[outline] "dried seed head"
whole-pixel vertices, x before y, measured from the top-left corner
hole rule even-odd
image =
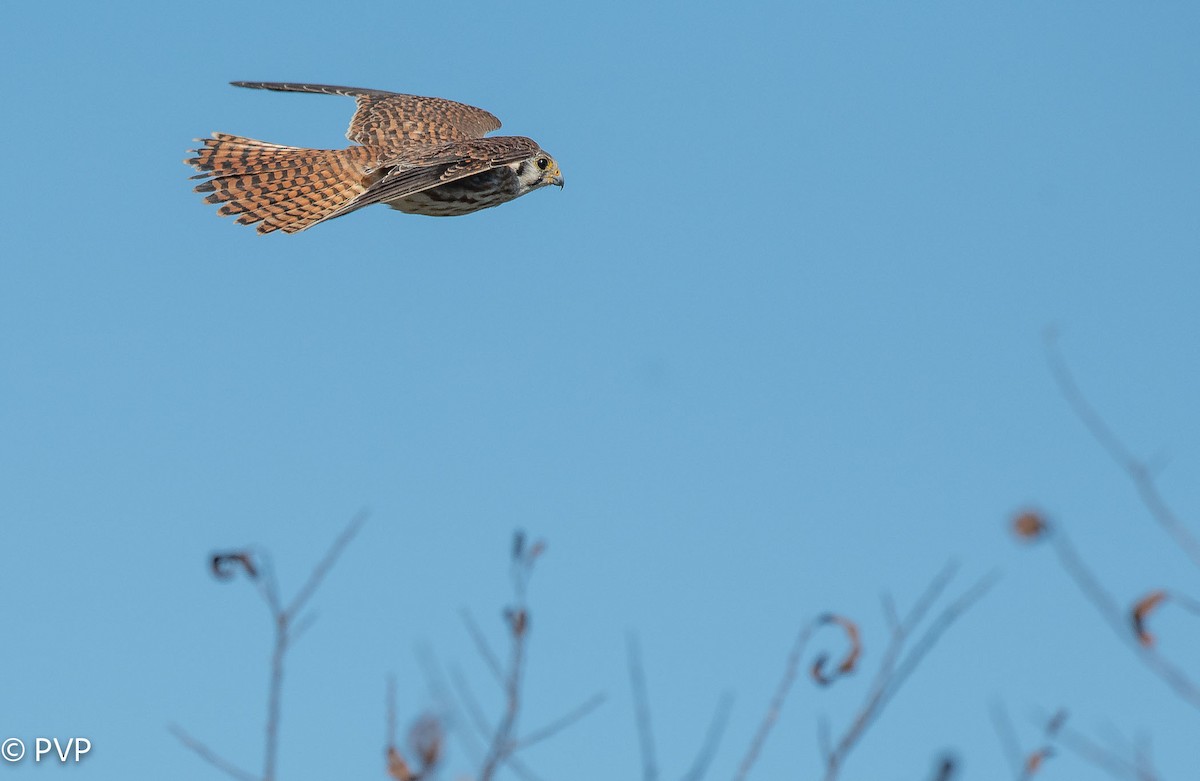
[[[1031,542],[1039,539],[1049,532],[1049,525],[1042,514],[1033,510],[1027,510],[1017,514],[1012,523],[1013,532],[1021,540]]]

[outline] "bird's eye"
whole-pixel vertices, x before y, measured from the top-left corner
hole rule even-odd
[[[541,170],[545,170],[549,164],[549,160],[543,157],[536,160],[537,167]]]

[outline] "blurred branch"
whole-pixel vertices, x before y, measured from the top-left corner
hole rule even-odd
[[[1061,393],[1073,411],[1094,438],[1131,480],[1141,500],[1152,516],[1196,566],[1200,567],[1200,542],[1175,513],[1159,491],[1152,472],[1146,462],[1135,457],[1084,395],[1076,382],[1062,353],[1058,347],[1056,334],[1049,329],[1044,336],[1046,355],[1052,373]]]
[[[627,642],[627,650],[628,666],[635,711],[636,724],[642,761],[642,781],[656,781],[658,775],[647,690],[640,652],[636,637],[629,635]]]
[[[527,585],[535,562],[545,549],[545,544],[539,541],[526,549],[524,534],[518,531],[514,536],[511,560],[511,571],[515,597],[514,604],[505,611],[505,617],[510,637],[510,650],[507,671],[504,677],[505,710],[496,729],[479,775],[479,781],[490,781],[501,764],[510,758],[517,746],[513,736],[520,710],[522,677],[525,655],[525,642],[529,629],[529,615],[525,600]]]
[[[651,724],[649,701],[639,644],[635,635],[629,634],[627,641],[627,657],[637,728],[642,759],[644,781],[654,781],[659,773],[655,755],[655,746]],[[731,695],[725,694],[719,700],[699,751],[691,766],[682,778],[682,781],[700,781],[705,774],[724,730],[732,700]]]
[[[181,743],[215,768],[239,781],[261,781],[258,777],[247,771],[243,770],[214,752],[209,747],[195,739],[180,727],[176,725],[170,725],[169,729]]]
[[[301,633],[312,624],[312,616],[299,615],[366,519],[366,511],[360,511],[351,520],[331,545],[288,605],[284,607],[271,563],[268,555],[260,554],[258,563],[249,550],[216,553],[210,559],[211,572],[218,580],[230,580],[239,568],[254,584],[270,611],[274,626],[274,639],[271,656],[266,723],[263,773],[259,778],[237,768],[177,727],[172,730],[185,745],[211,764],[241,781],[274,781],[277,764],[282,687],[286,654]]]
[[[985,577],[945,608],[932,622],[907,655],[903,654],[907,642],[954,576],[957,566],[951,563],[935,576],[906,617],[901,621],[890,596],[885,595],[882,602],[884,615],[891,637],[864,702],[851,723],[835,743],[831,737],[828,722],[823,719],[818,722],[818,743],[824,765],[826,781],[836,779],[847,756],[898,690],[949,627],[988,591],[996,579],[995,574]],[[735,781],[743,781],[755,763],[795,680],[807,645],[816,629],[836,623],[842,629],[851,647],[832,674],[825,671],[827,654],[818,655],[811,668],[812,677],[819,685],[828,685],[854,670],[862,651],[857,624],[847,619],[830,613],[804,624],[794,642],[775,692],[735,776]],[[950,778],[956,771],[954,760],[944,759],[938,770],[938,778]]]
[[[1023,771],[1023,766],[1020,745],[1012,722],[1007,710],[1001,702],[995,701],[990,709],[993,725],[998,737],[1006,759],[1009,763],[1013,776],[1019,776]]]
[[[1068,713],[1065,709],[1059,709],[1044,722],[1042,745],[1027,753],[1022,752],[1016,739],[1015,732],[1003,706],[997,704],[993,711],[993,717],[1011,760],[1015,760],[1014,774],[1018,781],[1030,781],[1042,768],[1047,760],[1054,755],[1054,744],[1065,725]]]
[[[275,623],[275,638],[271,661],[263,781],[274,781],[278,754],[278,736],[281,713],[281,699],[285,657],[295,639],[293,623],[308,602],[345,548],[361,528],[366,519],[366,511],[359,511],[347,525],[312,571],[306,581],[285,609],[280,608],[281,603],[278,596],[278,586],[271,569],[267,567],[263,592]],[[301,624],[301,632],[310,621],[306,618]]]
[[[1159,781],[1159,777],[1152,764],[1147,747],[1139,747],[1135,752],[1135,759],[1131,761],[1122,758],[1114,752],[1081,733],[1064,728],[1059,736],[1059,742],[1069,750],[1095,767],[1122,781]]]
[[[471,722],[475,729],[484,740],[489,740],[493,734],[493,730],[472,691],[459,669],[451,668],[451,677],[458,697],[467,711]],[[540,781],[540,778],[514,755],[509,755],[506,760],[508,767],[520,777],[528,781]],[[485,751],[468,730],[459,730],[467,744],[468,751],[476,761]]]
[[[515,745],[516,749],[523,749],[549,738],[577,722],[599,707],[606,699],[603,694],[596,694],[580,705],[547,725],[536,730],[517,740]]]
[[[802,657],[814,631],[822,625],[819,619],[804,624],[796,636],[784,667],[784,672],[769,703],[767,710],[734,777],[735,781],[744,781],[757,759],[765,742],[777,720],[796,677]]]
[[[460,611],[460,615],[480,655],[484,660],[499,685],[503,688],[505,680],[501,665],[486,638],[468,610],[464,609]]]
[[[1067,536],[1056,528],[1052,533],[1046,534],[1064,569],[1121,640],[1132,648],[1146,667],[1161,679],[1179,696],[1193,706],[1200,708],[1200,688],[1186,673],[1155,650],[1151,645],[1141,642],[1133,629],[1137,622],[1136,610],[1132,620],[1128,620],[1113,598],[1103,587],[1095,575],[1079,555]]]
[[[956,776],[958,768],[958,761],[954,756],[947,754],[940,757],[933,777],[933,781],[951,781]]]
[[[719,700],[697,756],[692,765],[680,781],[701,781],[706,773],[724,732],[732,706],[733,696],[725,692]]]
[[[460,670],[456,667],[451,667],[451,678],[458,697],[462,702],[473,725],[478,733],[485,739],[489,739],[493,735],[493,730],[472,690],[467,684]]]
[[[927,612],[942,594],[957,569],[956,565],[950,564],[934,578],[907,616],[893,629],[891,639],[882,659],[879,670],[857,715],[826,755],[825,781],[836,779],[845,760],[867,729],[878,717],[907,679],[950,626],[987,593],[997,579],[995,574],[984,577],[938,614],[906,656],[902,656],[906,643],[911,635],[922,622]]]

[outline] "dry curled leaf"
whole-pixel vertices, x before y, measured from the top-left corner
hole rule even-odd
[[[1034,541],[1040,539],[1048,532],[1049,526],[1043,515],[1036,511],[1029,510],[1019,513],[1012,522],[1013,531],[1018,538],[1025,541]]]
[[[387,771],[389,776],[396,781],[415,781],[419,777],[414,774],[398,751],[394,746],[389,746],[387,752]]]
[[[845,633],[850,646],[849,650],[832,674],[826,673],[825,668],[829,658],[829,654],[821,654],[814,661],[810,669],[810,673],[816,683],[823,686],[827,686],[837,679],[853,672],[862,653],[862,647],[859,629],[855,623],[844,617],[834,614],[825,614],[818,619],[819,624],[835,624],[841,627]]]
[[[1135,633],[1140,644],[1145,647],[1153,647],[1156,638],[1146,629],[1146,622],[1149,616],[1167,597],[1167,592],[1163,590],[1156,590],[1149,593],[1135,604],[1132,613],[1132,622]]]
[[[210,568],[214,577],[220,580],[227,580],[233,577],[240,568],[250,579],[255,579],[258,574],[257,569],[250,554],[245,551],[230,552],[213,554],[210,561]]]

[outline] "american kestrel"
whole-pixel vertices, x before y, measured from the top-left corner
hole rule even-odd
[[[280,145],[216,132],[186,162],[202,173],[192,178],[206,180],[194,189],[208,194],[207,203],[220,204],[219,215],[235,215],[239,224],[257,224],[258,233],[296,232],[371,204],[382,203],[406,213],[455,217],[502,204],[547,185],[564,185],[558,164],[531,139],[517,136],[483,137],[502,124],[488,111],[448,100],[367,89],[309,84],[238,81],[235,87],[354,96],[358,105],[346,136],[355,144],[345,149],[323,150]]]

